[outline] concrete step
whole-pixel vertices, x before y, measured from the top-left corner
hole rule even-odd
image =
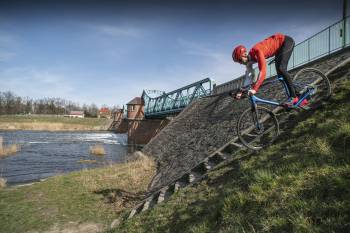
[[[178,180],[182,186],[180,187],[183,187],[188,185],[193,181],[191,181],[193,178],[190,173],[186,173]]]
[[[235,147],[238,148],[243,148],[245,147],[241,144],[237,142],[231,142],[230,144]]]
[[[230,154],[230,155],[236,152],[243,147],[242,145],[236,142],[232,142],[227,145],[225,145],[227,146],[220,151],[223,153]]]
[[[143,204],[143,206],[141,212],[145,211],[149,208],[150,202],[150,200],[146,200]]]
[[[199,163],[197,166],[190,170],[193,172],[198,173],[199,176],[201,176],[207,173],[210,169],[210,167],[207,161],[202,161],[204,162]]]
[[[197,180],[201,178],[205,173],[201,173],[197,172],[195,170],[191,171],[188,175],[188,179],[189,183],[192,183]]]
[[[174,193],[176,192],[181,188],[185,186],[181,183],[183,182],[178,181],[174,182],[174,183],[170,185],[169,189],[171,193]]]
[[[154,197],[154,195],[153,195],[150,197],[144,202],[141,212],[148,210],[149,208],[153,206],[152,204]]]
[[[140,212],[141,212],[141,211],[143,207],[144,203],[142,203],[140,204],[134,208],[133,208],[128,217],[128,219],[132,218],[132,217]]]
[[[216,153],[208,158],[208,161],[211,163],[215,164],[215,166],[224,161],[227,159],[227,155],[223,153],[219,152],[216,152]]]
[[[158,204],[164,201],[168,195],[165,194],[169,193],[168,190],[169,190],[169,186],[167,186],[163,188],[159,191],[157,200],[157,204]]]
[[[207,160],[203,162],[202,165],[205,170],[208,171],[212,169],[212,164]]]

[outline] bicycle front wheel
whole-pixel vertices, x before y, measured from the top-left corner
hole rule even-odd
[[[307,93],[310,105],[311,106],[318,104],[330,98],[332,92],[331,87],[330,81],[328,80],[327,76],[317,69],[313,68],[304,68],[296,73],[293,79],[293,84],[297,93],[300,95]]]
[[[242,144],[249,149],[254,150],[259,150],[269,145],[278,137],[279,133],[279,124],[275,114],[270,110],[266,108],[261,106],[257,106],[254,112],[251,108],[249,108],[243,112],[238,121],[237,126],[237,134]]]

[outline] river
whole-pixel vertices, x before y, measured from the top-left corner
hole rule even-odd
[[[46,178],[51,176],[87,168],[93,168],[107,165],[113,163],[123,162],[128,154],[127,137],[125,134],[116,134],[109,132],[57,132],[35,131],[2,131],[0,134],[4,141],[4,145],[9,144],[19,144],[22,148],[14,155],[0,159],[0,176],[6,179],[8,185],[28,183]],[[104,156],[95,156],[90,154],[89,147],[98,144],[103,146],[106,153]]]

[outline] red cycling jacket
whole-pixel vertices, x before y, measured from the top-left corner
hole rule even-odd
[[[264,80],[266,76],[266,58],[268,58],[274,56],[278,50],[283,44],[286,36],[280,33],[276,33],[253,46],[253,47],[249,52],[250,57],[253,61],[258,62],[258,67],[260,72],[257,81],[253,86],[252,89],[253,89],[257,92]]]

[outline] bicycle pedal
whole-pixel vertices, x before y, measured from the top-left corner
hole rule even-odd
[[[309,106],[303,106],[301,107],[299,108],[301,109],[306,110],[310,110],[313,109]]]

